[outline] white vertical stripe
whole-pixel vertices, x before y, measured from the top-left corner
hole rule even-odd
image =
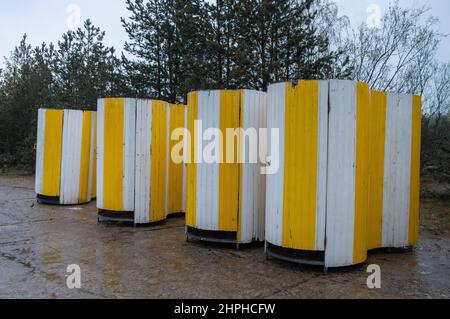
[[[196,219],[197,227],[203,230],[218,231],[219,229],[219,172],[219,164],[207,164],[202,162],[197,165],[197,176]],[[202,121],[204,131],[210,128],[220,128],[220,91],[204,91],[199,92],[198,105],[198,119]],[[202,138],[202,132],[198,132],[198,139]],[[199,141],[195,142],[199,145]],[[203,152],[202,148],[199,152]]]
[[[43,173],[44,159],[45,139],[46,109],[39,109],[38,113],[37,134],[36,160],[36,178],[35,189],[36,193],[42,195],[43,189]]]
[[[97,208],[103,209],[103,188],[104,166],[104,123],[105,119],[104,116],[105,112],[105,108],[104,99],[99,99],[97,103],[97,155],[96,153],[97,159]]]
[[[276,145],[272,145],[272,129],[279,129],[279,169],[275,174],[267,175],[266,180],[267,185],[266,190],[266,240],[273,245],[282,246],[283,215],[284,199],[284,173],[285,143],[285,107],[286,83],[280,83],[269,86],[268,91],[267,121],[268,131],[268,155],[272,166],[274,165],[273,160],[269,157],[273,157],[273,153],[277,151]]]
[[[79,196],[80,168],[82,141],[83,111],[65,110],[64,113],[63,138],[62,145],[61,172],[60,193],[60,204],[66,205],[77,204],[79,203],[78,194]]]
[[[245,243],[249,243],[254,240],[264,240],[264,214],[265,192],[265,187],[261,187],[265,184],[265,179],[260,171],[261,165],[259,161],[256,163],[250,163],[250,141],[248,137],[242,145],[242,150],[246,163],[242,164],[242,174],[241,178],[242,192],[241,231],[241,242]],[[242,127],[245,131],[250,130],[256,130],[258,136],[260,126],[261,128],[266,126],[263,120],[266,106],[265,100],[266,94],[262,92],[248,90],[244,90],[243,111]]]
[[[326,230],[327,238],[325,262],[327,267],[347,266],[353,264],[355,193],[356,138],[356,105],[357,101],[356,90],[356,83],[352,81],[331,80],[330,85],[329,141],[328,168],[327,205],[327,226]]]
[[[253,190],[255,186],[253,183],[253,177],[254,173],[252,169],[253,165],[250,162],[250,139],[243,135],[243,140],[241,152],[243,153],[244,163],[241,170],[242,174],[240,183],[242,188],[241,213],[240,225],[241,231],[241,242],[246,243],[252,241],[254,230],[254,216],[255,204],[253,200]],[[243,117],[241,125],[246,132],[253,125],[255,100],[256,96],[255,92],[244,90],[243,94],[244,98],[241,107],[243,107]]]
[[[326,213],[326,200],[328,153],[328,102],[329,92],[328,81],[319,81],[318,122],[318,147],[317,180],[316,209],[316,251],[325,251],[325,235]]]
[[[152,126],[152,102],[147,100],[138,100],[137,103],[136,139],[136,178],[135,183],[136,187],[135,192],[135,224],[144,224],[150,222],[151,168],[151,148]]]
[[[182,208],[183,212],[186,212],[186,203],[187,197],[186,199],[187,193],[186,195],[187,189],[187,173],[186,164],[183,160],[183,180],[182,201]],[[187,130],[188,124],[188,107],[184,106],[185,111],[184,114],[184,129]],[[184,155],[186,151],[187,147],[187,136],[185,136],[184,139],[183,155],[183,159],[185,159]]]
[[[399,248],[408,246],[410,199],[411,154],[412,136],[412,96],[408,95],[388,94],[387,101],[386,124],[385,163],[383,207],[383,247],[388,247]]]
[[[136,128],[136,99],[125,99],[124,114],[124,151],[123,174],[123,211],[135,211],[134,203],[135,193],[134,189],[135,185],[135,150]]]

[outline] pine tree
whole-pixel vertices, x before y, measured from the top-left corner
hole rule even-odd
[[[149,1],[137,0],[133,1],[127,0],[127,9],[131,12],[130,22],[122,18],[122,23],[129,37],[129,41],[125,42],[125,51],[136,58],[132,61],[124,57],[125,67],[127,71],[127,75],[131,77],[131,84],[136,94],[143,97],[146,96],[157,99],[164,98],[164,83],[165,73],[163,51],[163,39],[161,29],[161,22],[165,16],[161,12],[162,1],[158,0],[153,0]]]
[[[314,25],[317,10],[313,0],[217,0],[214,4],[204,0],[189,1],[183,0],[127,0],[128,8],[131,12],[131,18],[122,22],[131,40],[125,46],[126,50],[133,58],[124,60],[127,72],[132,79],[132,85],[137,93],[172,101],[182,101],[188,91],[202,88],[217,89],[253,88],[265,90],[270,83],[295,79],[314,79],[323,78],[333,73],[333,62],[343,53],[330,51],[326,34],[320,33]]]
[[[44,44],[40,47],[33,49],[26,41],[26,36],[24,36],[19,46],[15,48],[10,58],[6,60],[5,70],[3,71],[2,82],[0,88],[0,133],[2,137],[0,144],[0,154],[2,154],[0,161],[3,167],[13,165],[28,168],[33,167],[34,161],[34,147],[36,131],[36,116],[38,108],[52,102],[52,96],[51,92],[52,84],[52,74],[50,69],[48,60],[51,55],[52,47]]]
[[[127,0],[127,7],[131,14],[130,20],[122,19],[122,23],[129,36],[129,41],[124,45],[129,57],[123,59],[126,74],[131,78],[131,85],[135,94],[152,98],[168,100],[172,102],[182,102],[189,90],[206,87],[213,73],[209,72],[210,67],[209,60],[209,54],[206,50],[208,45],[207,40],[211,32],[211,27],[208,23],[207,10],[208,4],[201,0],[188,1],[184,0],[153,0],[149,1],[137,0]]]
[[[52,44],[48,45],[44,44],[34,49],[26,43],[26,35],[7,60],[0,78],[0,133],[2,137],[0,141],[0,166],[14,166],[33,170],[35,161],[35,153],[37,114],[39,108],[59,108],[96,109],[98,97],[122,95],[125,84],[122,78],[119,61],[114,55],[114,49],[105,47],[103,43],[104,33],[87,21],[82,29],[64,34],[62,40],[58,44],[57,48]]]
[[[110,47],[105,47],[103,43],[105,33],[93,25],[90,20],[87,20],[82,28],[64,33],[62,41],[58,41],[58,47],[53,63],[56,85],[55,89],[59,104],[67,108],[84,109],[95,109],[97,104],[97,98],[106,96],[120,95],[122,85],[119,73],[119,61],[115,56],[115,50]]]

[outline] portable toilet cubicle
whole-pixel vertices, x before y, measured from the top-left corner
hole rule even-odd
[[[36,168],[36,190],[38,202],[49,204],[72,205],[88,203],[96,196],[95,180],[96,176],[95,158],[96,128],[96,112],[88,111],[69,110],[39,109],[38,114]]]
[[[280,165],[277,173],[267,176],[266,233],[266,251],[269,256],[294,262],[321,265],[325,268],[357,264],[365,261],[367,253],[366,245],[367,239],[366,228],[368,203],[368,126],[369,90],[366,84],[349,81],[301,81],[297,83],[282,83],[271,85],[268,90],[268,123],[269,141],[272,133],[271,129],[280,129],[279,151]],[[269,145],[268,156],[278,151]]]
[[[166,218],[166,173],[167,165],[166,161],[168,153],[167,144],[167,127],[168,103],[161,101],[126,98],[107,98],[98,100],[98,113],[97,204],[99,211],[99,221],[106,221],[129,222],[136,224],[147,224],[161,221]]]
[[[421,98],[417,96],[372,91],[370,109],[370,161],[369,166],[370,174],[368,236],[368,249],[387,248],[402,248],[414,246],[417,242],[419,234],[420,171],[421,125]]]
[[[297,83],[281,83],[270,86],[268,94],[268,119],[269,141],[272,128],[280,128],[280,168],[277,174],[267,175],[266,234],[266,251],[269,256],[294,262],[321,265],[325,268],[347,266],[363,263],[369,250],[384,247],[406,247],[414,245],[418,236],[420,152],[420,121],[421,113],[420,98],[403,95],[370,92],[366,84],[352,81],[332,80],[328,81],[301,81]],[[269,144],[268,155],[273,152]]]
[[[169,104],[168,124],[167,128],[169,129],[167,137],[169,148],[168,147],[167,166],[167,177],[168,177],[166,190],[167,194],[166,199],[166,211],[168,216],[183,214],[186,212],[186,166],[184,162],[184,150],[186,146],[185,143],[184,132],[183,132],[187,125],[187,108],[185,105]],[[180,134],[183,134],[183,139],[179,142]]]
[[[208,91],[191,92],[188,97],[188,130],[191,135],[192,144],[186,149],[188,158],[187,171],[187,192],[186,233],[187,239],[192,238],[205,241],[233,243],[238,244],[264,240],[265,182],[265,176],[261,174],[261,164],[245,160],[243,155],[249,158],[250,144],[244,134],[231,135],[227,136],[227,129],[231,129],[231,134],[234,130],[242,128],[243,130],[264,128],[266,121],[266,93],[248,90],[224,91]],[[213,141],[220,140],[218,149],[212,150]],[[221,138],[208,129],[220,129]],[[232,145],[234,140],[234,146],[229,151],[225,151],[227,144]]]

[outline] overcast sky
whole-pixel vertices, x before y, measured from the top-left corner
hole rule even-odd
[[[121,25],[120,18],[128,16],[124,0],[0,0],[0,57],[8,56],[12,49],[17,45],[24,34],[28,34],[28,42],[35,46],[43,42],[57,42],[63,33],[80,21],[90,18],[95,24],[106,31],[106,43],[114,47],[120,52],[127,37]],[[355,26],[367,20],[368,16],[374,13],[374,4],[382,13],[392,0],[337,0],[341,13],[347,15]],[[448,16],[450,9],[450,0],[400,0],[400,4],[405,7],[417,6],[425,4],[431,7],[431,13],[440,19],[440,32],[450,35],[450,20]],[[446,38],[443,42],[438,54],[441,61],[450,61],[450,39]]]

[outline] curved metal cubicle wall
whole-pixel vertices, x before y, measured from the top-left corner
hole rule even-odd
[[[327,81],[304,81],[271,85],[268,94],[268,128],[280,128],[280,152],[281,164],[278,173],[267,176],[266,241],[266,250],[269,256],[295,262],[322,265],[326,268],[347,266],[362,263],[366,260],[368,250],[385,247],[406,247],[414,245],[418,236],[418,207],[420,148],[420,98],[388,94],[370,92],[366,84],[352,81],[331,80]]]
[[[188,129],[192,136],[191,147],[187,149],[188,157],[191,161],[187,166],[187,195],[186,230],[187,238],[193,238],[206,241],[234,243],[238,244],[264,240],[264,234],[265,176],[260,174],[261,164],[239,164],[238,159],[238,149],[245,155],[249,152],[248,143],[242,143],[237,138],[233,154],[226,154],[225,150],[213,152],[208,148],[213,136],[206,137],[203,144],[203,131],[212,128],[219,129],[223,137],[220,146],[227,145],[228,141],[226,129],[244,129],[265,127],[266,115],[266,94],[262,92],[247,90],[236,91],[203,91],[190,93],[188,97]],[[204,152],[208,154],[214,153],[212,160],[203,158]],[[226,161],[227,156],[230,160]]]
[[[420,171],[421,123],[421,98],[418,96],[371,91],[370,119],[370,159],[369,164],[370,176],[368,238],[368,249],[385,248],[402,248],[414,246],[417,242],[419,234]]]
[[[168,132],[167,127],[168,106],[166,102],[161,101],[125,98],[108,98],[98,100],[98,154],[97,163],[98,167],[97,206],[99,210],[99,220],[105,221],[131,222],[137,224],[146,224],[161,221],[166,218],[166,182],[167,136]]]
[[[84,204],[89,202],[96,197],[96,169],[95,165],[96,123],[96,112],[87,111],[40,109],[38,115],[37,149],[36,158],[36,190],[38,201],[42,203],[66,205]]]
[[[191,92],[188,97],[188,106],[174,105],[161,101],[121,98],[99,99],[98,112],[39,109],[36,167],[36,191],[39,202],[66,205],[87,203],[96,197],[100,220],[131,222],[135,224],[147,224],[164,220],[169,215],[186,211],[186,237],[212,242],[247,243],[266,240],[266,251],[269,256],[294,262],[321,265],[327,268],[359,264],[367,260],[367,251],[380,248],[406,248],[417,244],[419,233],[420,162],[421,125],[421,98],[417,96],[370,91],[366,83],[341,80],[283,82],[271,85],[266,93],[248,90]],[[279,168],[267,176],[261,173],[261,157],[257,164],[248,163],[250,152],[247,130],[265,128],[267,122],[267,154],[271,171],[275,151],[279,156]],[[225,147],[230,140],[226,130],[243,129],[232,137],[236,143],[230,163]],[[210,148],[214,135],[206,132],[209,128],[218,129],[222,136],[219,150]],[[187,128],[190,134],[182,142],[170,139],[177,128]],[[184,152],[186,163],[174,163],[171,152],[178,151],[181,156]],[[276,132],[278,128],[279,143],[273,143]]]
[[[167,184],[166,209],[167,215],[175,215],[184,214],[186,211],[186,165],[184,164],[184,160],[180,163],[174,161],[172,157],[172,152],[177,152],[177,155],[184,159],[184,149],[186,144],[171,138],[172,134],[176,132],[177,129],[184,129],[187,125],[187,105],[169,104],[168,125],[169,130],[167,135],[169,148],[168,147],[167,174],[168,180]],[[178,147],[181,143],[182,148]]]
[[[326,202],[325,196],[327,184],[326,168],[327,164],[328,126],[328,81],[303,81],[295,85],[288,83],[282,83],[271,85],[268,90],[268,141],[272,139],[273,129],[279,129],[279,149],[273,149],[269,143],[268,152],[269,156],[275,152],[279,152],[279,168],[276,173],[267,176],[266,201],[266,231],[267,251],[274,256],[283,257],[288,260],[296,260],[322,264],[325,250]],[[302,259],[301,252],[309,252]]]

